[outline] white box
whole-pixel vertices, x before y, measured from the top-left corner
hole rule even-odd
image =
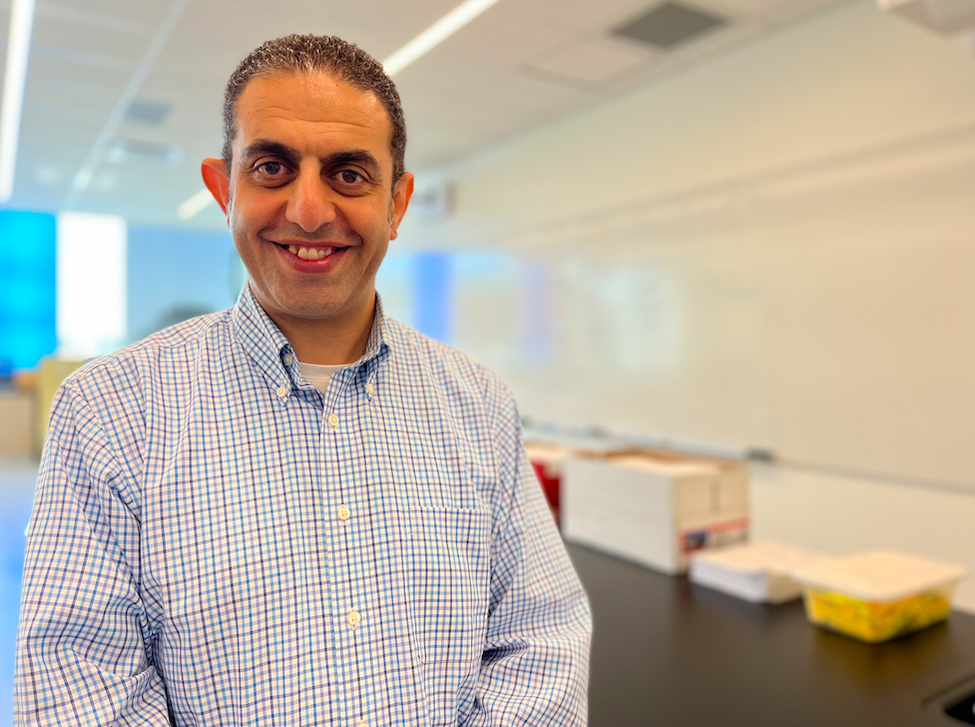
[[[747,467],[740,464],[654,453],[600,458],[573,458],[565,461],[562,480],[562,531],[566,540],[585,545],[672,574],[687,572],[690,554],[701,550],[747,540],[749,523]]]

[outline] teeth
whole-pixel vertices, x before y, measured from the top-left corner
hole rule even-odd
[[[296,255],[300,258],[306,260],[317,260],[322,259],[330,255],[334,252],[334,248],[329,247],[325,248],[313,248],[299,247],[292,245],[288,247],[289,252]]]

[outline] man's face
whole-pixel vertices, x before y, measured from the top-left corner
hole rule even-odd
[[[204,162],[204,179],[226,213],[237,249],[250,274],[256,299],[274,320],[281,321],[309,320],[356,321],[373,308],[375,275],[405,210],[412,190],[412,175],[406,172],[392,189],[391,124],[378,97],[318,72],[309,74],[272,74],[253,78],[237,100],[233,160],[229,173],[219,159]]]

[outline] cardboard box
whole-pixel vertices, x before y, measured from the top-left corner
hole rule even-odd
[[[567,540],[588,546],[670,574],[684,573],[688,568],[690,555],[701,550],[747,541],[749,529],[748,468],[740,463],[655,452],[596,458],[579,457],[566,460],[563,468],[561,506],[563,536]]]
[[[58,359],[53,357],[43,357],[40,362],[35,382],[36,392],[36,417],[35,421],[36,433],[35,446],[39,454],[46,439],[50,419],[51,409],[54,397],[60,385],[69,375],[82,366],[86,362],[79,360]]]
[[[35,407],[34,398],[31,394],[13,389],[0,390],[0,455],[30,456],[34,454],[34,413]]]

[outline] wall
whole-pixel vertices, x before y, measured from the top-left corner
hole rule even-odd
[[[156,331],[190,317],[224,309],[233,305],[243,284],[242,268],[229,233],[208,233],[135,226],[129,228],[127,257],[128,305],[128,336],[130,341],[136,341]]]
[[[756,534],[836,552],[885,545],[962,562],[975,572],[975,529],[965,526],[975,511],[975,336],[975,217],[970,211],[975,189],[975,59],[962,43],[949,41],[859,2],[844,4],[580,114],[522,136],[420,179],[455,183],[454,213],[439,224],[407,219],[400,231],[403,246],[457,251],[453,288],[453,341],[505,374],[528,415],[571,422],[589,422],[684,440],[773,450],[782,464],[755,471]],[[963,586],[960,604],[975,610],[975,579]]]

